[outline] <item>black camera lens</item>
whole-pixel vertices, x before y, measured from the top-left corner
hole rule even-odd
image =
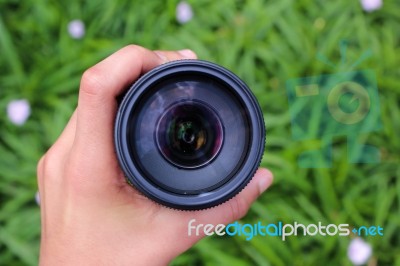
[[[245,84],[231,72],[220,66],[209,62],[198,60],[182,60],[168,63],[151,70],[134,83],[120,104],[115,125],[115,143],[118,159],[128,181],[145,195],[157,202],[173,208],[189,210],[203,209],[217,205],[231,198],[242,190],[254,175],[264,152],[265,134],[264,122],[260,108],[254,96]]]
[[[159,150],[164,155],[165,159],[178,167],[187,168],[193,168],[200,167],[209,163],[218,153],[221,147],[223,140],[223,130],[221,122],[216,113],[212,108],[203,102],[192,100],[187,100],[178,102],[167,109],[165,113],[161,118],[156,131],[156,137]]]

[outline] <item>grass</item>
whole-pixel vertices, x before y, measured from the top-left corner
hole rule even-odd
[[[309,0],[253,1],[208,0],[190,1],[194,12],[194,18],[184,26],[175,21],[175,7],[179,1],[132,1],[126,0],[104,1],[63,1],[41,0],[32,1],[0,0],[0,238],[0,265],[37,265],[40,233],[40,215],[34,199],[36,189],[36,162],[58,136],[76,105],[80,76],[84,70],[126,44],[134,43],[153,49],[194,49],[200,58],[218,63],[230,69],[247,82],[261,104],[267,128],[267,144],[262,165],[271,169],[276,177],[273,187],[254,204],[243,222],[288,223],[347,223],[353,226],[380,225],[384,227],[384,237],[364,237],[374,247],[370,265],[400,265],[400,137],[400,47],[400,5],[396,0],[386,1],[381,9],[370,13],[363,11],[359,1],[313,1]],[[289,79],[335,73],[341,70],[330,67],[317,59],[318,52],[334,63],[340,62],[339,42],[344,39],[348,41],[347,57],[350,64],[356,61],[363,52],[370,49],[373,55],[357,66],[355,70],[372,69],[377,77],[381,109],[382,129],[362,137],[361,141],[380,148],[381,162],[377,164],[349,164],[347,160],[347,144],[345,136],[334,137],[332,168],[323,169],[304,169],[297,166],[297,158],[305,150],[319,145],[316,141],[292,141],[288,100],[284,83]],[[241,237],[209,237],[173,261],[172,265],[351,265],[346,253],[351,237],[307,237],[290,237],[285,243],[276,237],[256,237],[249,242]],[[9,100],[27,98],[31,105],[32,113],[28,121],[21,128],[8,121],[5,110]],[[74,19],[80,19],[86,24],[86,33],[83,39],[77,40],[70,37],[67,31],[67,23]],[[314,116],[312,122],[318,125],[321,118]]]

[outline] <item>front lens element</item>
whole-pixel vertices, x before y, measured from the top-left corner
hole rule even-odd
[[[216,64],[199,60],[180,60],[170,62],[157,67],[144,75],[134,83],[121,102],[116,119],[115,128],[115,144],[117,156],[128,182],[145,195],[157,202],[173,208],[189,210],[197,210],[215,206],[230,199],[242,190],[251,179],[259,165],[264,151],[265,129],[261,110],[249,88],[233,73]]]
[[[221,148],[223,141],[223,128],[219,119],[215,111],[206,104],[199,101],[184,101],[172,105],[160,119],[155,135],[159,150],[168,161],[178,167],[183,168],[195,168],[203,166],[210,162],[218,153]]]

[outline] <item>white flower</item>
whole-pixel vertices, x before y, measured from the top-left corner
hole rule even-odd
[[[180,1],[176,8],[176,19],[179,23],[183,24],[186,23],[192,19],[193,15],[193,13],[191,5],[185,1]]]
[[[38,191],[37,191],[35,195],[35,200],[38,206],[40,206],[40,195]]]
[[[29,103],[26,99],[21,99],[19,100],[13,100],[8,103],[7,108],[7,114],[10,121],[16,125],[20,126],[24,124],[30,115],[31,111]]]
[[[366,263],[368,261],[372,254],[372,249],[371,245],[366,242],[362,239],[357,237],[351,240],[347,253],[350,260],[354,265],[362,265]]]
[[[382,0],[361,0],[361,4],[363,9],[368,12],[371,12],[377,10],[381,8],[383,3],[382,4]]]
[[[75,39],[81,39],[85,34],[85,27],[84,23],[80,20],[73,20],[69,22],[68,27],[68,31],[71,37]]]

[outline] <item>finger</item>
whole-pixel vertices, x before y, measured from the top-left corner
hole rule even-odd
[[[94,142],[100,143],[106,139],[109,141],[112,133],[112,122],[115,114],[116,104],[115,98],[123,92],[123,90],[143,73],[164,62],[157,54],[139,46],[130,45],[121,49],[94,66],[85,71],[82,78],[80,88],[78,104],[77,141],[86,145],[89,145]]]
[[[130,45],[118,51],[85,72],[82,79],[79,97],[78,108],[77,135],[77,145],[80,143],[90,147],[91,143],[98,147],[98,143],[112,143],[113,123],[117,106],[116,97],[118,96],[143,73],[148,71],[156,66],[165,62],[165,58],[172,59],[183,59],[184,57],[177,52],[160,52],[156,53],[139,46]],[[159,56],[161,53],[166,57]],[[95,149],[95,153],[99,152]]]
[[[55,183],[61,182],[61,177],[58,171],[64,166],[67,159],[68,154],[70,151],[74,140],[76,128],[77,115],[75,110],[63,131],[55,143],[39,161],[38,164],[37,169],[38,193],[42,210],[46,209],[46,202],[45,197],[49,197],[48,193],[58,193],[58,190],[53,190],[49,189],[47,193],[46,187],[53,187]]]
[[[55,178],[59,179],[58,169],[62,169],[67,159],[68,154],[72,147],[75,135],[76,127],[77,115],[75,110],[63,131],[57,140],[53,145],[40,160],[38,163],[37,171],[38,179],[38,183],[39,187],[43,187],[44,179],[43,181],[44,176],[51,176],[51,180]]]
[[[225,224],[230,223],[241,218],[246,215],[252,203],[271,185],[273,180],[273,176],[271,172],[264,168],[259,168],[255,175],[248,185],[236,196],[227,202],[221,205],[211,209],[202,211],[198,215],[198,219],[207,223],[220,224]]]
[[[185,251],[188,248],[205,236],[204,229],[204,224],[211,224],[215,226],[219,224],[228,224],[243,217],[247,212],[254,201],[272,184],[273,176],[269,170],[262,168],[260,168],[247,186],[236,196],[227,202],[214,208],[203,210],[196,212],[180,212],[168,209],[165,208],[163,215],[158,216],[162,222],[169,225],[179,227],[175,230],[171,229],[172,234],[167,234],[163,237],[168,241],[174,242],[178,234],[179,236],[179,243],[176,247],[178,253]],[[189,222],[191,227],[189,229]]]
[[[75,110],[71,116],[68,122],[63,131],[52,147],[52,149],[56,150],[63,155],[64,155],[69,152],[70,148],[71,148],[75,138],[77,119],[77,111]]]
[[[197,55],[192,51],[188,49],[183,49],[185,50],[175,51],[158,51],[160,50],[154,51],[154,52],[166,62],[175,60],[186,59],[197,59]]]

